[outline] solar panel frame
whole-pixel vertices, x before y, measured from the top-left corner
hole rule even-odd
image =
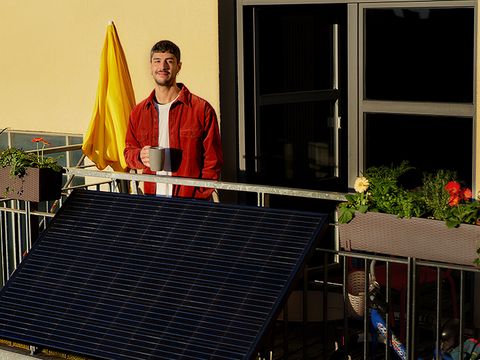
[[[274,322],[305,262],[326,229],[327,214],[262,208],[185,199],[177,199],[81,190],[76,190],[69,197],[0,293],[0,338],[11,340],[99,359],[250,359],[255,356],[270,325]]]

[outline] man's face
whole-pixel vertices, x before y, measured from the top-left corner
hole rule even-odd
[[[158,53],[154,53],[151,60],[151,72],[155,82],[160,86],[173,86],[176,82],[176,74],[180,71],[181,67],[181,62],[178,62],[175,56],[169,52],[160,52]]]

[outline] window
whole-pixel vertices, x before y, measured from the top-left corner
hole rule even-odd
[[[471,103],[473,99],[473,10],[468,8],[396,8],[392,9],[366,9],[365,17],[365,99],[382,100]]]
[[[12,131],[6,130],[0,137],[0,149],[8,147],[8,146],[20,148],[27,151],[36,149],[36,143],[32,143],[32,139],[36,137],[42,137],[51,144],[47,147],[57,147],[69,145],[75,145],[82,144],[84,138],[80,135],[66,135],[54,133],[50,133],[25,131]],[[76,150],[52,155],[53,156],[58,157],[58,162],[60,165],[65,167],[76,166],[82,155],[82,150]]]
[[[237,0],[238,60],[238,124],[234,124],[238,136],[237,161],[241,181],[327,190],[346,191],[367,166],[396,164],[404,159],[423,171],[445,168],[457,171],[462,180],[473,184],[476,144],[475,44],[476,2],[470,1],[349,2],[327,4],[321,0],[300,4],[294,1],[252,0],[247,1]],[[230,125],[222,122],[222,130]]]
[[[245,168],[248,181],[267,184],[316,189],[339,186],[341,182],[341,145],[340,117],[342,106],[346,106],[346,5],[287,5],[283,6],[262,6],[244,7],[243,19],[244,39],[244,114],[245,138],[239,140],[245,142],[244,148],[240,147],[240,157],[245,160]]]
[[[466,118],[447,116],[432,116],[385,114],[369,114],[365,114],[366,122],[366,167],[380,165],[398,164],[407,158],[411,165],[422,171],[432,172],[436,169],[454,169],[458,171],[459,178],[467,181],[471,180],[472,148],[472,128],[473,124],[471,118]]]
[[[474,11],[473,7],[411,7],[393,8],[387,4],[360,6],[360,12],[363,17],[360,66],[360,83],[359,87],[360,107],[359,151],[361,167],[366,168],[375,165],[397,165],[405,159],[420,171],[433,171],[437,169],[447,169],[456,171],[460,179],[471,185],[473,181],[474,145]]]

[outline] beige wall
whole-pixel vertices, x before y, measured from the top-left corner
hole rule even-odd
[[[18,130],[37,130],[84,134],[87,129],[93,109],[97,86],[100,58],[108,22],[114,20],[128,63],[137,102],[147,96],[153,88],[149,70],[149,49],[159,39],[171,39],[181,48],[183,65],[178,81],[183,82],[194,92],[208,100],[219,111],[219,88],[217,0],[137,0],[0,0],[0,128],[7,127]]]

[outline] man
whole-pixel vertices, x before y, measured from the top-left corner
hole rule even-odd
[[[165,147],[165,160],[164,169],[156,174],[203,179],[218,179],[223,161],[221,142],[216,114],[212,106],[205,100],[189,92],[185,85],[176,82],[176,77],[182,66],[180,59],[180,50],[173,42],[166,40],[161,40],[152,47],[150,54],[151,73],[156,84],[150,96],[135,106],[131,113],[126,137],[125,158],[129,167],[135,169],[142,169],[144,174],[151,174],[156,173],[150,169],[149,148],[155,146]],[[149,194],[206,199],[211,199],[213,189],[169,184],[152,183],[146,182],[144,188],[144,193]]]

